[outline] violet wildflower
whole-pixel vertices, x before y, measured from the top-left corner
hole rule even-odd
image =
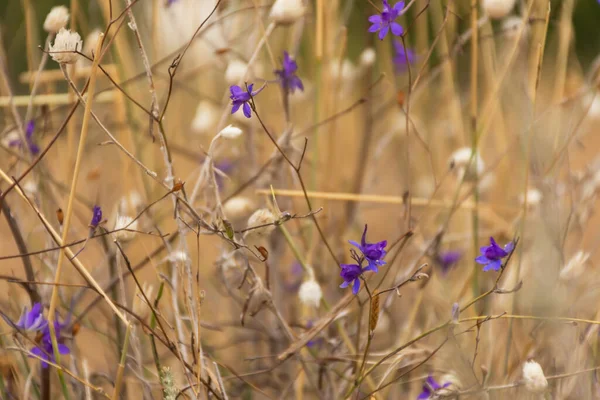
[[[247,90],[245,90],[236,85],[230,86],[230,91],[231,95],[230,98],[232,101],[232,109],[231,114],[236,113],[242,105],[244,115],[248,118],[251,118],[251,109],[250,102],[253,96],[256,96],[262,89],[262,88],[256,91],[253,91],[253,84],[249,84]]]
[[[33,135],[35,128],[35,120],[29,120],[26,126],[25,137],[27,146],[32,155],[37,155],[40,151],[39,147],[33,140]],[[9,147],[22,147],[22,139],[14,139],[16,140],[11,140],[8,144]]]
[[[47,326],[47,321],[43,315],[42,311],[43,311],[42,305],[39,303],[35,303],[30,311],[25,307],[18,321],[15,326],[25,331],[37,331],[42,329]]]
[[[302,82],[296,74],[298,67],[296,61],[289,57],[288,52],[284,52],[283,69],[274,71],[279,76],[279,80],[285,92],[294,93],[295,89],[299,89],[300,91],[304,91],[304,87]]]
[[[55,362],[55,358],[52,343],[50,329],[48,325],[46,325],[41,332],[41,339],[36,347],[30,349],[31,353],[41,358],[42,367],[47,369],[48,365],[46,361]],[[64,355],[69,354],[70,350],[67,345],[64,344],[64,338],[62,335],[63,329],[67,327],[70,323],[70,315],[62,324],[59,320],[57,312],[57,317],[54,322],[54,326],[57,343],[57,347],[59,354]]]
[[[360,288],[360,277],[363,271],[360,265],[354,264],[341,264],[341,268],[340,276],[345,280],[340,286],[340,288],[344,288],[348,287],[350,283],[353,283],[352,288],[352,292],[355,296],[357,294]]]
[[[426,380],[426,381],[423,385],[423,390],[416,399],[419,400],[432,399],[436,391],[440,390],[440,389],[448,387],[452,383],[448,382],[441,385],[436,382],[434,378],[430,375]]]
[[[442,270],[443,274],[445,274],[459,261],[462,256],[462,252],[449,250],[450,251],[440,252],[437,256],[437,260]]]
[[[378,273],[378,266],[387,264],[381,259],[388,253],[383,249],[387,246],[387,241],[385,240],[375,243],[367,243],[366,240],[367,226],[365,223],[365,227],[362,236],[360,244],[354,241],[350,241],[348,242],[356,247],[361,251],[368,263],[368,266],[364,268],[364,272],[365,271],[371,270]]]
[[[395,21],[401,14],[405,6],[405,1],[398,1],[393,7],[389,5],[388,0],[383,0],[383,11],[379,14],[371,15],[368,20],[373,24],[368,31],[373,33],[379,31],[379,35],[378,36],[380,40],[384,39],[390,29],[391,29],[393,35],[398,36],[402,35],[404,31],[401,25],[395,22]]]
[[[484,246],[480,248],[481,255],[476,258],[475,261],[480,264],[484,265],[483,271],[487,271],[492,270],[497,271],[501,269],[502,263],[502,259],[508,256],[512,251],[514,247],[514,243],[510,242],[502,248],[497,244],[493,237],[490,237],[490,246]]]
[[[398,41],[394,41],[394,52],[393,63],[397,72],[400,73],[404,72],[407,68],[407,65],[416,62],[416,55],[413,51],[409,49],[405,49],[403,43]]]
[[[93,214],[92,219],[90,223],[90,228],[95,229],[99,225],[102,220],[102,211],[100,207],[96,205],[93,208]]]

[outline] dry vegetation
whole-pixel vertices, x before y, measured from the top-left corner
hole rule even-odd
[[[27,71],[16,71],[0,45],[0,279],[0,399],[68,399],[239,398],[352,399],[477,398],[588,399],[600,397],[599,282],[594,271],[599,234],[595,210],[600,184],[597,127],[600,122],[597,63],[584,71],[574,52],[573,1],[525,0],[503,11],[508,0],[412,0],[397,21],[405,28],[401,37],[368,33],[368,17],[382,10],[381,0],[278,0],[273,11],[271,0],[93,0],[89,12],[100,13],[104,23],[95,28],[77,0],[70,0],[68,28],[85,38],[77,54],[55,36],[67,10],[56,10],[43,27],[35,25],[36,1],[24,0]],[[340,286],[354,256],[364,268],[368,261],[348,240],[359,242],[366,223],[368,244],[387,240],[384,256],[370,254],[380,271],[360,274],[358,295]],[[475,260],[492,236],[501,246],[513,242],[498,271],[485,271]],[[230,86],[254,83],[250,118],[231,112]],[[304,90],[285,91],[275,71],[284,68],[284,50],[296,60]],[[37,302],[43,307],[38,322],[18,319]],[[359,47],[351,38],[363,37],[368,47]],[[103,211],[93,219],[95,205]]]

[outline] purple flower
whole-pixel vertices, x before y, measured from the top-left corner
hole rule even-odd
[[[90,223],[90,228],[94,229],[99,225],[102,219],[102,211],[100,207],[96,205],[93,208],[93,214],[92,219]]]
[[[378,266],[386,264],[382,259],[387,253],[384,249],[387,244],[386,240],[380,242],[374,243],[367,243],[366,240],[367,226],[365,223],[365,226],[360,244],[354,241],[349,241],[349,243],[355,246],[361,251],[368,263],[368,266],[364,268],[364,272],[365,271],[371,270],[378,273]]]
[[[279,80],[285,92],[294,93],[295,89],[300,89],[302,92],[304,89],[302,82],[296,74],[298,67],[296,61],[290,58],[288,52],[284,52],[283,69],[274,71],[279,76]]]
[[[41,339],[36,347],[31,349],[31,353],[39,357],[43,360],[55,362],[55,359],[52,344],[49,325],[46,325],[41,332],[42,334]],[[70,314],[66,321],[61,324],[57,312],[54,326],[57,342],[57,346],[59,354],[64,355],[70,353],[70,349],[63,343],[64,339],[61,335],[63,329],[69,325],[70,321]],[[44,361],[42,361],[42,367],[47,369],[48,364]]]
[[[490,237],[490,246],[484,246],[480,248],[481,255],[476,258],[475,261],[480,264],[484,265],[483,271],[487,271],[492,270],[497,271],[501,269],[502,263],[502,259],[508,256],[512,251],[514,247],[514,243],[510,242],[504,246],[504,249],[499,246],[496,242],[493,237]]]
[[[243,105],[243,113],[247,118],[251,118],[251,107],[249,103],[253,96],[256,96],[262,89],[262,88],[256,91],[253,91],[253,84],[249,84],[247,90],[245,90],[240,87],[236,85],[230,86],[230,91],[231,95],[230,98],[232,101],[232,109],[231,114],[235,113]]]
[[[454,251],[450,250],[451,251],[440,252],[437,256],[437,260],[442,269],[443,274],[445,274],[459,261],[462,256],[462,253],[458,251]]]
[[[437,390],[448,387],[450,384],[450,382],[445,383],[443,386],[437,383],[434,378],[430,375],[426,380],[426,381],[423,385],[423,390],[416,399],[419,400],[431,399]]]
[[[19,321],[14,325],[22,330],[27,331],[37,331],[42,329],[47,326],[47,321],[44,317],[42,311],[43,313],[42,305],[39,303],[35,303],[30,311],[25,307],[21,315]]]
[[[35,120],[29,120],[26,127],[25,137],[27,144],[28,148],[32,155],[37,155],[40,151],[39,147],[33,140],[33,135],[35,128]],[[15,139],[8,143],[9,147],[21,147],[22,143],[22,139]]]
[[[403,29],[401,25],[395,22],[395,20],[401,13],[405,6],[405,1],[398,1],[393,7],[390,6],[387,0],[383,0],[383,10],[381,14],[372,15],[368,19],[372,24],[368,31],[373,33],[379,31],[378,39],[383,40],[391,27],[392,35],[399,36],[403,34]]]
[[[340,276],[345,280],[340,286],[340,288],[345,288],[349,286],[349,284],[353,282],[352,291],[355,296],[360,288],[360,276],[364,270],[362,269],[360,265],[354,264],[341,264],[341,268]]]
[[[416,55],[413,51],[409,49],[405,49],[403,43],[398,41],[394,41],[393,45],[394,45],[395,54],[393,58],[393,63],[395,67],[397,72],[400,73],[404,72],[407,68],[407,61],[409,65],[416,61]]]

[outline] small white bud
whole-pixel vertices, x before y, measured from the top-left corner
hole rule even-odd
[[[339,60],[334,60],[330,65],[330,73],[332,78],[336,80],[340,79],[345,82],[351,81],[357,76],[357,72],[356,68],[352,62],[348,59],[344,59],[340,66]]]
[[[360,62],[361,66],[365,67],[369,67],[373,65],[375,63],[376,59],[376,53],[374,49],[370,47],[369,47],[362,52],[360,56]]]
[[[293,23],[304,15],[305,11],[304,5],[302,0],[276,0],[271,9],[270,14],[270,18],[274,21],[279,24],[289,24]]]
[[[44,30],[50,33],[57,33],[67,25],[69,18],[69,11],[67,7],[63,6],[57,6],[52,8],[46,17],[43,26]]]
[[[236,127],[232,125],[228,125],[228,126],[221,130],[218,135],[224,138],[229,139],[235,139],[240,136],[243,132],[241,129]]]
[[[462,179],[463,175],[465,176],[465,180],[472,180],[484,172],[485,166],[483,161],[478,152],[469,165],[472,153],[472,149],[468,147],[464,147],[455,151],[451,156],[449,160],[449,165],[455,169],[458,179]]]
[[[84,47],[83,48],[83,54],[91,58],[93,57],[93,53],[96,49],[100,36],[103,32],[98,29],[95,29],[91,32],[90,32],[86,38]]]
[[[548,383],[546,378],[541,367],[537,362],[531,360],[524,363],[523,368],[523,379],[527,390],[533,393],[542,393],[548,388]]]
[[[505,17],[511,12],[514,7],[516,0],[483,0],[482,6],[485,11],[491,18],[496,19],[500,19]]]
[[[54,61],[63,64],[75,64],[80,56],[75,51],[81,51],[83,45],[80,35],[76,32],[72,32],[63,28],[61,28],[56,37],[53,45],[49,45],[50,54]]]
[[[300,287],[298,292],[299,298],[301,303],[309,306],[313,306],[318,308],[322,297],[322,291],[320,286],[314,279],[310,279],[303,282]]]
[[[199,103],[193,120],[191,126],[192,132],[199,134],[205,133],[211,130],[217,123],[219,118],[217,109],[211,102],[204,100]]]
[[[247,223],[247,227],[250,228],[263,225],[273,224],[277,219],[270,210],[264,208],[256,211],[250,216]],[[245,233],[246,237],[248,235],[267,236],[275,229],[275,225],[270,225],[259,228],[250,230]]]
[[[224,214],[229,218],[234,220],[246,216],[251,213],[254,208],[253,204],[251,200],[245,197],[233,197],[226,202],[223,207]]]
[[[579,251],[578,250],[571,258],[560,272],[559,276],[560,280],[565,281],[569,281],[580,277],[583,273],[588,262],[590,257],[590,253]]]
[[[533,188],[529,188],[527,192],[527,200],[528,206],[532,207],[536,207],[537,206],[541,203],[543,196],[541,192],[537,189]],[[521,205],[525,203],[525,199],[524,195],[521,194],[519,197]]]
[[[185,263],[189,260],[189,256],[188,255],[185,251],[181,250],[176,250],[178,251],[171,252],[167,258],[168,261],[175,263],[180,263],[184,264]]]
[[[115,238],[120,241],[129,241],[135,237],[135,232],[131,232],[137,230],[138,221],[129,216],[125,215],[118,215],[115,224],[114,230],[116,230],[115,234]]]
[[[244,80],[246,73],[248,67],[246,63],[237,59],[233,59],[235,60],[230,61],[225,72],[225,80],[228,85],[238,84]]]

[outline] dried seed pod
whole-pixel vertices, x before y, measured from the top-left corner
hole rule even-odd
[[[374,331],[377,325],[379,319],[380,303],[379,294],[375,291],[372,298],[371,307],[369,326],[372,333]]]

